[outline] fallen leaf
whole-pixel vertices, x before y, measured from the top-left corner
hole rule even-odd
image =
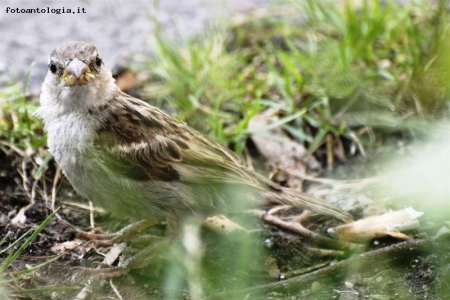
[[[303,175],[307,174],[316,175],[320,171],[321,167],[318,161],[300,144],[290,139],[284,131],[280,128],[271,129],[267,131],[262,130],[269,125],[277,121],[276,111],[272,109],[268,109],[252,118],[249,123],[249,128],[253,133],[251,138],[256,147],[261,154],[267,161],[273,170],[272,180],[284,186],[301,190],[303,181]]]

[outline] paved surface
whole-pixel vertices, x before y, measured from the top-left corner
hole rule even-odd
[[[37,94],[46,71],[48,56],[55,46],[64,41],[71,40],[84,40],[96,44],[103,56],[107,65],[112,66],[116,63],[131,57],[137,53],[148,53],[152,50],[147,40],[154,27],[150,15],[156,16],[165,29],[172,34],[177,33],[177,28],[181,29],[184,35],[193,35],[203,30],[207,24],[219,17],[229,17],[240,12],[269,5],[270,0],[163,0],[157,1],[133,0],[129,1],[121,0],[72,1],[64,0],[1,0],[0,5],[0,86],[4,86],[7,80],[15,78],[21,80],[34,61],[30,82],[30,91]],[[75,11],[85,8],[85,13],[6,13],[8,6],[12,9],[29,9],[33,8],[48,9],[71,9]],[[159,7],[155,6],[155,2],[159,2]]]

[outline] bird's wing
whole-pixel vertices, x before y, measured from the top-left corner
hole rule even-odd
[[[139,100],[122,93],[123,102],[104,113],[104,122],[98,133],[97,146],[101,148],[107,166],[131,179],[138,180],[168,181],[179,180],[184,182],[204,184],[213,183],[234,183],[254,186],[260,188],[266,188],[266,180],[243,167],[242,163],[236,155],[225,147],[197,132],[188,126],[172,118],[161,111]]]

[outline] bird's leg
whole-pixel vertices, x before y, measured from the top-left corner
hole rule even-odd
[[[104,247],[111,246],[120,242],[128,239],[132,236],[141,231],[154,225],[155,225],[155,222],[150,220],[141,220],[141,221],[131,224],[114,233],[110,234],[97,233],[87,232],[79,230],[76,230],[77,237],[87,240],[91,241],[94,245]],[[155,238],[155,236],[151,236],[149,239]]]
[[[150,264],[151,260],[163,250],[168,248],[174,240],[173,236],[168,237],[163,237],[158,241],[145,248],[133,256],[128,259],[122,264],[116,267],[103,267],[101,266],[97,268],[84,268],[83,271],[89,274],[99,275],[104,278],[109,278],[120,277],[130,272],[130,270],[143,268]]]

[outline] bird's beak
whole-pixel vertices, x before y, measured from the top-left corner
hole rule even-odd
[[[95,78],[95,75],[91,71],[88,65],[83,62],[77,58],[73,58],[70,62],[65,69],[63,74],[61,77],[61,81],[65,83],[66,85],[70,86],[77,85],[81,85],[89,83],[92,78]]]

